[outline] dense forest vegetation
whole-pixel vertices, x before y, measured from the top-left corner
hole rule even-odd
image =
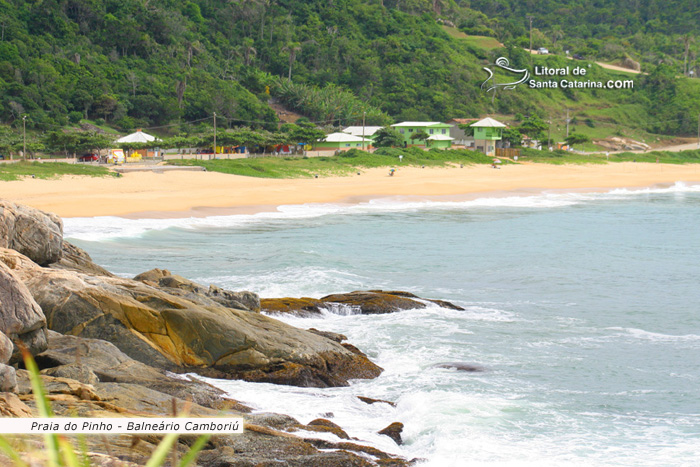
[[[0,128],[0,141],[16,141],[16,131],[25,122],[29,131],[51,133],[88,121],[126,131],[142,127],[163,134],[189,134],[211,124],[215,112],[221,127],[278,130],[277,116],[269,104],[272,98],[322,126],[359,124],[365,116],[368,125],[405,120],[443,120],[494,114],[536,114],[543,119],[561,119],[566,108],[578,109],[579,118],[590,126],[635,127],[644,131],[673,134],[692,134],[700,107],[700,80],[678,78],[698,68],[697,18],[700,6],[691,0],[670,1],[550,0],[545,2],[433,0],[229,0],[0,0],[0,121],[11,128]],[[636,77],[634,90],[615,92],[595,90],[532,90],[522,86],[517,92],[485,93],[480,87],[486,76],[483,68],[503,54],[515,65],[528,65],[534,59],[521,49],[529,44],[529,13],[533,16],[533,45],[582,53],[586,58],[614,60],[632,57],[650,74]],[[469,37],[490,36],[504,44],[503,48],[483,47]],[[564,56],[535,57],[538,63],[554,66],[568,65]],[[590,74],[598,79],[620,78],[594,65]]]

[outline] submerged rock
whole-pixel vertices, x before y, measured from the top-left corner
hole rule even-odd
[[[408,292],[394,291],[370,290],[368,291],[356,291],[348,293],[328,295],[319,299],[305,297],[301,298],[272,298],[260,300],[261,311],[273,314],[277,313],[292,314],[299,316],[306,316],[315,315],[327,311],[343,314],[383,314],[406,310],[427,308],[429,302],[441,307],[456,310],[464,309],[447,301],[424,299]]]
[[[463,362],[450,362],[446,363],[442,363],[436,364],[431,367],[435,368],[450,369],[454,369],[459,371],[470,372],[484,372],[488,370],[484,367],[479,365]]]

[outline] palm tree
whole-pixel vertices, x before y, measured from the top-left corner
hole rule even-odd
[[[553,48],[555,46],[556,46],[557,41],[563,38],[564,37],[564,33],[561,28],[560,26],[556,25],[550,30],[550,34],[552,41]]]
[[[245,66],[249,66],[253,59],[257,54],[257,50],[253,46],[254,41],[250,38],[246,38],[243,43],[242,50],[243,50],[244,62]]]
[[[302,50],[301,44],[298,42],[289,42],[286,46],[282,48],[282,52],[287,52],[289,55],[289,62],[288,81],[289,79],[291,82],[292,66],[296,58],[297,52]]]
[[[688,59],[690,44],[694,43],[695,38],[689,34],[685,34],[681,39],[683,43],[685,48],[684,57],[684,75],[687,76],[688,72]]]

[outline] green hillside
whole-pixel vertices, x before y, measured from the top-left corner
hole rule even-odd
[[[11,127],[0,132],[0,150],[15,147],[24,115],[31,138],[89,122],[124,132],[143,127],[162,135],[197,133],[211,125],[214,112],[220,127],[277,128],[277,116],[268,103],[272,98],[322,126],[359,124],[365,115],[368,125],[407,120],[442,120],[498,114],[506,119],[537,114],[541,119],[552,121],[552,131],[558,132],[567,110],[580,122],[576,129],[595,138],[617,134],[647,137],[649,132],[692,135],[700,108],[699,80],[678,78],[685,71],[676,60],[653,67],[645,65],[649,75],[631,75],[635,86],[631,90],[569,89],[530,89],[525,85],[488,94],[480,87],[487,75],[483,68],[504,55],[515,68],[535,66],[586,66],[590,80],[630,79],[630,75],[603,69],[590,62],[566,60],[563,56],[531,56],[521,49],[526,32],[517,2],[461,2],[449,0],[339,0],[163,1],[131,0],[0,0],[0,121]],[[581,26],[565,33],[584,47],[592,47],[601,34],[617,34],[615,41],[629,34],[634,27],[600,29],[602,23],[589,14],[586,33]],[[694,22],[671,28],[669,20],[662,20],[653,32],[673,40],[675,34],[693,35]],[[568,19],[582,7],[589,11],[595,1],[559,1],[552,4],[568,6]],[[688,2],[668,3],[664,11],[673,10]],[[45,149],[58,150],[57,144],[43,139]],[[542,14],[537,21],[555,17]],[[558,26],[547,19],[546,28]]]

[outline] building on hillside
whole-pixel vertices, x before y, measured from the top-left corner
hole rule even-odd
[[[490,156],[495,156],[496,142],[502,140],[502,129],[507,127],[506,125],[491,118],[487,117],[470,125],[474,128],[474,137],[476,149]]]
[[[358,137],[347,133],[332,133],[328,135],[314,144],[314,150],[343,150],[368,148],[372,142],[370,139]]]
[[[382,128],[381,126],[350,126],[343,129],[341,132],[350,134],[354,136],[361,137],[368,139],[374,140],[374,136],[376,132]]]
[[[415,139],[411,140],[412,135],[422,130],[428,135],[428,137],[436,135],[449,136],[449,132],[452,125],[439,122],[402,122],[390,126],[396,129],[400,133],[404,140],[404,145],[419,145],[424,144],[419,140]],[[451,139],[450,139],[447,147],[451,147]],[[425,144],[427,148],[427,140]]]
[[[426,139],[426,148],[435,149],[447,149],[451,147],[454,138],[451,137],[451,136],[439,134],[435,134]]]
[[[467,148],[474,148],[474,139],[473,135],[467,135],[467,133],[464,129],[460,128],[460,125],[469,125],[479,120],[478,118],[453,118],[445,122],[453,125],[450,129],[450,135],[453,139],[453,145],[461,145]]]

